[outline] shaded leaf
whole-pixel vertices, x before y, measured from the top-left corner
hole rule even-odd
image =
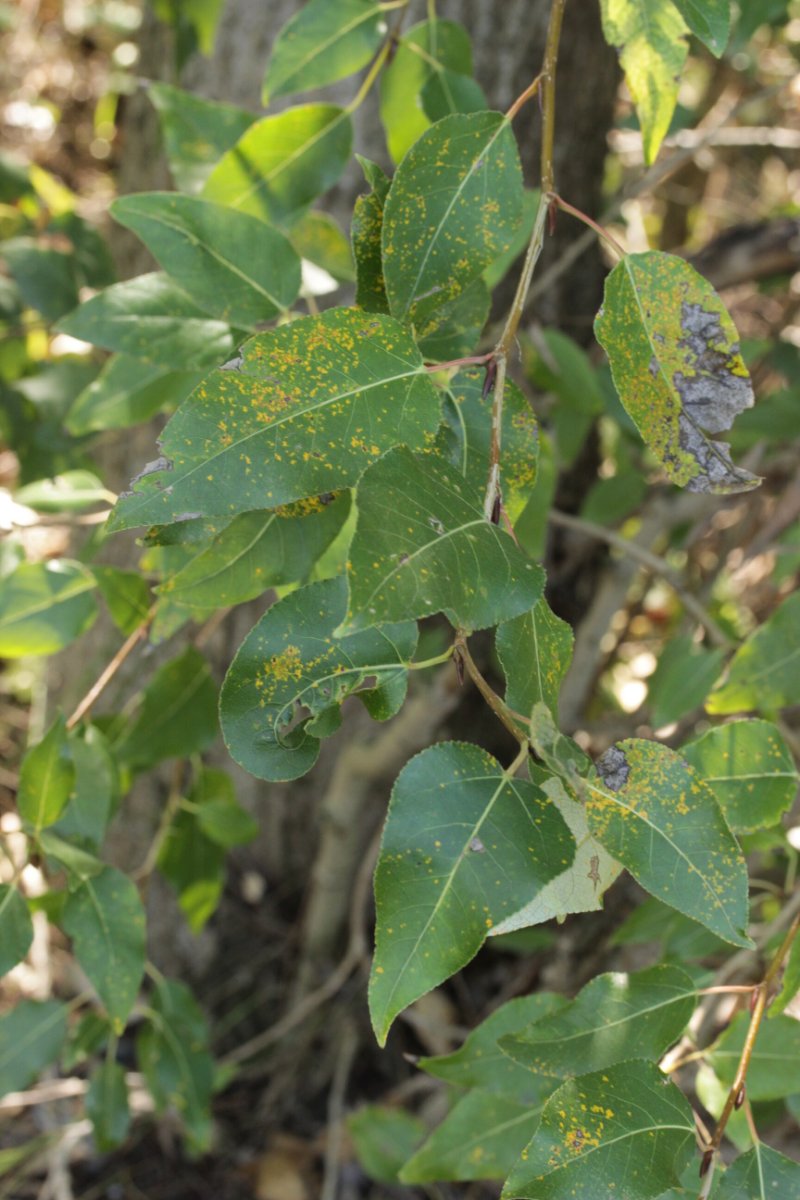
[[[4,975],[26,957],[33,938],[33,928],[30,913],[24,899],[14,885],[0,884],[0,976]]]
[[[413,659],[418,630],[413,622],[389,625],[341,638],[333,636],[346,611],[346,580],[339,578],[301,588],[274,605],[257,623],[239,649],[227,673],[220,696],[220,712],[223,735],[233,758],[258,778],[289,780],[305,774],[317,759],[320,739],[338,728],[338,710],[343,700],[370,679],[375,681],[373,689],[392,698],[385,710],[372,709],[372,715],[384,720],[398,710],[405,696],[406,665]]]
[[[202,98],[194,94],[161,82],[149,82],[147,93],[158,113],[164,145],[171,172],[178,188],[187,192],[198,192],[222,155],[233,146],[256,119],[252,112],[230,105]]]
[[[651,712],[651,723],[657,730],[689,714],[702,704],[719,675],[726,654],[723,648],[708,649],[698,645],[688,636],[676,637],[667,642],[659,658],[655,671],[648,681],[648,702]]]
[[[608,355],[615,384],[622,403],[671,480],[690,491],[724,493],[752,490],[760,479],[732,463],[728,445],[706,436],[729,429],[736,415],[754,403],[749,376],[740,354],[737,332],[727,310],[709,283],[681,258],[655,251],[624,256],[606,279],[604,303],[595,323],[596,336]]]
[[[42,852],[69,872],[71,885],[76,882],[81,883],[102,873],[106,865],[92,853],[71,841],[67,840],[51,829],[47,829],[42,832],[38,840]],[[53,897],[61,897],[62,893],[54,893]],[[56,919],[53,914],[47,913],[52,919]],[[61,900],[57,898],[54,902],[61,904]]]
[[[433,310],[454,299],[510,246],[523,214],[524,194],[518,151],[509,121],[500,113],[483,112],[445,118],[423,134],[397,168],[386,199],[382,230],[384,278],[391,313],[399,319],[422,327]]]
[[[544,702],[557,720],[560,688],[571,661],[574,636],[569,625],[555,615],[542,596],[528,612],[500,625],[496,635],[496,650],[507,681],[505,700],[510,708],[523,715],[529,714],[536,703]]]
[[[143,362],[170,368],[197,368],[225,360],[234,345],[228,324],[211,318],[180,288],[163,273],[150,273],[113,285],[87,300],[59,323],[60,331],[103,348],[123,352]]]
[[[784,1011],[787,1006],[797,995],[800,990],[800,938],[795,937],[785,962],[780,991],[773,1001],[768,1011],[770,1017],[778,1015]]]
[[[191,800],[197,807],[197,817],[200,828],[208,838],[227,849],[250,842],[258,835],[259,823],[244,809],[237,802],[234,785],[229,775],[222,771],[204,767],[198,776],[192,789]]]
[[[146,687],[142,703],[133,721],[114,742],[113,750],[118,761],[140,770],[172,757],[186,757],[205,749],[217,735],[217,691],[206,661],[200,652],[190,646],[179,655],[159,668]]]
[[[191,806],[181,807],[170,827],[158,857],[158,868],[175,890],[179,905],[193,934],[199,932],[217,909],[223,891],[225,876],[225,851],[217,842],[210,839],[204,832],[194,809],[194,797],[190,792],[189,801]]]
[[[24,656],[53,654],[68,645],[91,626],[97,614],[97,607],[92,593],[96,585],[92,574],[82,564],[64,559],[52,559],[43,563],[23,563],[4,579],[0,601],[0,656],[11,658]]]
[[[110,818],[117,791],[116,766],[111,756],[107,740],[97,727],[89,726],[83,730],[71,732],[69,739],[69,751],[75,770],[73,793],[53,831],[62,838],[78,840],[96,850],[100,847]]]
[[[211,1132],[209,1108],[214,1078],[213,1062],[208,1047],[209,1038],[207,1022],[191,992],[183,983],[162,979],[156,984],[147,1013],[149,1019],[141,1028],[137,1038],[137,1055],[140,1068],[159,1111],[173,1108],[180,1113],[191,1142],[196,1150],[208,1149]]]
[[[783,1098],[797,1091],[797,1065],[800,1060],[800,1022],[788,1016],[779,1015],[761,1024],[747,1070],[747,1097],[752,1102]],[[749,1026],[749,1013],[743,1012],[737,1015],[706,1056],[708,1062],[727,1089],[733,1084]]]
[[[391,1023],[400,1011],[471,961],[483,943],[489,930],[525,897],[533,895],[569,863],[574,852],[574,841],[559,812],[532,783],[510,776],[495,759],[477,747],[463,743],[442,743],[420,753],[405,766],[393,789],[375,880],[377,914],[376,945],[369,990],[371,1018],[380,1045],[384,1044]]]
[[[503,1179],[513,1167],[538,1125],[541,1108],[521,1103],[506,1096],[475,1089],[457,1100],[451,1111],[401,1171],[400,1178],[404,1183],[422,1183],[440,1180],[462,1180]]]
[[[501,1038],[499,1047],[516,1062],[532,1071],[536,1077],[564,1078],[602,1070],[632,1058],[657,1059],[679,1039],[695,1009],[696,995],[692,979],[677,967],[663,964],[631,975],[618,972],[595,976],[564,1008],[538,1019],[523,1032]]]
[[[52,1063],[59,1055],[67,1033],[67,1006],[53,1000],[41,1002],[21,999],[12,1010],[0,1016],[0,1095],[22,1090],[32,1082],[43,1068]]]
[[[149,586],[146,579],[136,572],[105,566],[94,566],[93,571],[99,588],[105,600],[114,623],[124,634],[129,635],[147,620],[151,606]]]
[[[366,1105],[347,1118],[347,1129],[353,1141],[356,1155],[361,1166],[370,1178],[383,1183],[397,1183],[399,1171],[425,1136],[425,1127],[421,1120],[400,1109],[377,1105]]]
[[[679,1170],[695,1145],[695,1127],[690,1106],[677,1087],[649,1062],[633,1061],[568,1081],[555,1092],[545,1106],[538,1129],[503,1189],[503,1196],[537,1200],[563,1200],[578,1196],[583,1200],[607,1200],[610,1179],[624,1200],[650,1200],[663,1192],[665,1185],[679,1182]]]
[[[75,779],[75,771],[69,750],[65,719],[60,713],[40,742],[26,752],[21,764],[17,797],[17,805],[20,815],[35,837],[42,829],[55,823],[70,797]]]
[[[356,269],[356,302],[359,307],[371,312],[388,313],[389,309],[383,274],[382,249],[382,230],[384,206],[391,182],[379,166],[359,157],[361,164],[371,188],[370,192],[357,198],[354,207],[351,229],[351,237]]]
[[[696,740],[682,747],[681,754],[712,789],[731,828],[736,832],[751,832],[775,825],[794,800],[800,780],[791,752],[776,727],[767,721],[755,720],[742,720],[715,727]]]
[[[459,471],[430,457],[415,456],[403,448],[389,453],[365,473],[358,490],[358,520],[351,548],[348,575],[350,591],[349,609],[342,631],[352,631],[390,620],[415,618],[444,612],[454,626],[472,630],[493,625],[531,607],[541,596],[544,580],[542,568],[528,560],[505,532],[484,519],[481,494],[476,496]]]
[[[455,1085],[498,1093],[529,1106],[541,1103],[552,1090],[553,1084],[548,1080],[538,1078],[502,1051],[498,1044],[499,1038],[520,1033],[529,1025],[562,1008],[565,1001],[554,993],[539,992],[507,1001],[470,1033],[461,1047],[452,1054],[420,1058],[417,1065],[428,1073]]]
[[[46,320],[55,321],[75,307],[79,300],[78,283],[74,255],[61,249],[39,244],[35,238],[21,237],[3,240],[3,256],[26,306],[39,311]]]
[[[688,52],[686,37],[687,27],[680,13],[671,0],[600,0],[604,36],[609,44],[617,48],[627,84],[634,102],[642,131],[645,163],[649,165],[654,161],[671,122],[677,99],[679,82]]]
[[[432,309],[415,329],[415,335],[424,357],[434,362],[445,362],[468,355],[476,347],[489,315],[491,297],[487,286],[482,277],[478,277],[452,299]]]
[[[19,503],[35,509],[40,512],[77,512],[102,502],[108,502],[111,495],[96,475],[89,471],[81,469],[65,471],[50,479],[40,479],[18,489],[14,494],[15,500]]]
[[[129,878],[113,867],[105,867],[101,873],[84,881],[68,898],[61,923],[65,932],[72,938],[74,951],[79,964],[95,987],[111,1019],[115,1032],[121,1033],[136,999],[144,972],[145,958],[145,915],[137,888]]]
[[[270,508],[353,485],[368,464],[398,442],[422,447],[438,422],[439,399],[412,339],[390,318],[348,309],[335,309],[257,336],[246,342],[236,369],[213,372],[168,424],[160,444],[168,461],[161,460],[135,482],[134,492],[120,499],[108,526],[117,529],[146,524],[164,524],[190,515],[231,515],[252,509]]]
[[[192,608],[213,608],[241,603],[264,593],[267,589],[305,580],[321,555],[341,530],[350,509],[349,493],[343,493],[327,502],[313,498],[278,510],[244,513],[222,526],[214,539],[174,575],[161,585],[158,592]]]
[[[310,203],[336,182],[350,158],[352,141],[352,122],[346,110],[332,104],[309,104],[288,109],[277,115],[264,117],[251,126],[217,164],[207,180],[203,192],[205,198],[277,224]]]
[[[128,1092],[124,1067],[107,1056],[91,1073],[86,1098],[86,1110],[92,1124],[95,1143],[100,1152],[112,1149],[125,1140],[130,1126],[131,1115],[128,1103]]]
[[[740,1156],[725,1172],[720,1181],[719,1189],[715,1196],[718,1200],[775,1200],[779,1197],[790,1197],[800,1193],[800,1164],[759,1141],[749,1152]]]
[[[262,102],[265,106],[277,97],[311,89],[317,89],[353,74],[366,64],[378,48],[387,28],[384,15],[379,5],[371,0],[309,0],[281,30],[274,42],[271,57],[264,80]]]
[[[761,626],[752,633],[734,655],[722,685],[707,698],[706,709],[710,714],[721,715],[754,709],[768,712],[800,701],[800,672],[797,665],[800,660],[800,592],[789,595]]]
[[[730,0],[672,0],[692,32],[718,57],[724,52],[729,38],[731,17]]]
[[[162,366],[142,362],[128,355],[118,354],[108,360],[95,380],[77,396],[67,416],[66,425],[69,432],[77,436],[101,430],[125,428],[144,422],[166,407],[175,407],[191,393],[204,376],[200,372],[174,371]]]
[[[149,192],[121,197],[112,203],[111,212],[117,221],[137,234],[172,279],[190,295],[195,304],[214,317],[247,329],[287,311],[300,292],[300,259],[285,235],[254,217],[204,199],[165,192]]]
[[[441,67],[433,72],[419,94],[423,110],[430,121],[434,123],[450,115],[457,114],[465,114],[485,110],[489,107],[482,89],[478,83],[472,76]]]

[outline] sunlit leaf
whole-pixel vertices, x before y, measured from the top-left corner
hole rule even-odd
[[[659,965],[631,975],[619,972],[599,975],[592,979],[566,1007],[536,1020],[527,1030],[500,1039],[500,1048],[518,1063],[532,1071],[536,1077],[564,1078],[605,1069],[632,1058],[657,1059],[679,1039],[695,1008],[695,989],[690,977],[675,966]]]
[[[606,40],[617,49],[642,130],[645,164],[652,163],[668,130],[677,101],[679,81],[688,53],[686,37],[687,27],[673,0],[601,0],[603,30]]]
[[[788,596],[763,624],[759,626],[736,652],[721,686],[708,697],[706,708],[709,713],[720,715],[755,709],[769,712],[800,701],[800,593],[794,592]]]
[[[499,626],[496,637],[497,653],[506,677],[507,687],[505,699],[510,708],[526,717],[537,702],[544,702],[557,719],[559,690],[571,661],[574,637],[570,626],[555,615],[542,596],[529,611]]]
[[[422,1183],[440,1180],[462,1180],[503,1179],[515,1164],[538,1125],[541,1109],[505,1096],[475,1089],[459,1099],[443,1121],[401,1171],[400,1178],[405,1183]]]
[[[83,882],[68,898],[63,915],[62,924],[65,931],[72,939],[74,952],[78,962],[96,989],[118,1034],[122,1031],[138,994],[144,971],[145,959],[145,913],[135,884],[117,869],[107,866],[101,873]]]
[[[116,220],[137,234],[172,279],[189,294],[194,302],[212,316],[246,329],[286,311],[300,293],[300,259],[284,234],[244,212],[234,211],[208,200],[166,192],[148,192],[121,197],[113,203],[111,211]]]
[[[203,98],[165,83],[149,82],[147,93],[158,112],[165,149],[171,172],[178,188],[187,192],[198,192],[222,155],[233,146],[256,119],[254,114],[244,109]]]
[[[369,0],[310,0],[285,25],[273,43],[272,55],[265,75],[262,98],[265,106],[277,97],[324,86],[353,74],[366,64],[378,48],[387,28],[384,15],[379,4]]]
[[[800,938],[795,937],[785,962],[780,990],[770,1006],[767,1014],[771,1017],[781,1014],[790,1002],[794,1000],[800,990]]]
[[[75,777],[75,771],[69,750],[65,719],[59,714],[40,742],[27,751],[21,763],[17,799],[17,805],[20,815],[35,836],[44,828],[55,823],[71,795]]]
[[[169,368],[197,368],[224,361],[233,347],[232,335],[226,323],[209,317],[188,295],[163,273],[150,273],[113,285],[83,303],[59,323],[59,329],[71,336],[107,349],[123,352],[142,362]]]
[[[349,243],[337,222],[327,213],[316,211],[308,211],[292,224],[287,233],[288,239],[300,257],[328,272],[337,281],[353,282],[355,278],[355,270]]]
[[[454,626],[473,630],[496,624],[531,607],[541,596],[544,580],[542,568],[527,559],[507,533],[484,519],[482,494],[477,495],[458,470],[436,460],[398,449],[387,454],[364,475],[357,493],[358,521],[351,548],[348,569],[350,600],[344,631],[352,631],[385,621],[422,617],[443,611]]]
[[[333,636],[346,611],[346,580],[339,578],[301,588],[274,605],[258,622],[239,649],[226,676],[219,701],[223,735],[232,757],[254,775],[266,779],[289,780],[301,776],[313,766],[319,751],[319,738],[335,731],[340,705],[347,696],[373,679],[372,692],[392,698],[385,712],[371,708],[372,715],[385,719],[401,706],[405,693],[406,665],[413,659],[418,630],[413,622],[388,625],[340,638]]]
[[[664,1192],[665,1185],[679,1182],[679,1172],[695,1144],[695,1126],[690,1106],[677,1087],[649,1062],[633,1061],[568,1081],[555,1092],[545,1106],[537,1131],[503,1188],[503,1197],[530,1200],[608,1200],[609,1181],[614,1181],[619,1195],[627,1200],[650,1200]]]
[[[277,224],[310,203],[335,183],[350,158],[352,139],[352,122],[345,109],[329,104],[307,104],[257,121],[222,158],[207,179],[203,192],[205,198]]]
[[[740,353],[737,332],[727,310],[709,283],[682,258],[655,251],[624,256],[607,278],[603,305],[595,324],[596,335],[609,357],[614,381],[622,403],[671,480],[689,491],[723,493],[746,491],[758,485],[760,479],[732,462],[727,444],[706,436],[728,430],[737,414],[754,404],[749,376]]]
[[[135,482],[134,491],[120,500],[110,520],[110,529],[164,523],[200,515],[232,516],[239,512],[277,506],[353,485],[370,462],[399,441],[415,448],[424,445],[438,423],[440,401],[412,339],[391,318],[349,309],[335,309],[254,337],[244,345],[236,368],[213,372],[170,421],[160,443],[167,461],[159,460]]]
[[[405,766],[394,786],[375,878],[377,914],[376,943],[369,994],[373,1025],[380,1044],[384,1043],[391,1023],[401,1010],[473,959],[493,925],[525,897],[533,895],[569,863],[574,852],[573,838],[559,813],[537,786],[509,775],[494,758],[476,746],[463,743],[442,743],[420,753]]]
[[[11,658],[23,656],[52,654],[64,648],[91,626],[98,612],[93,594],[96,585],[92,574],[81,564],[64,559],[52,559],[43,563],[22,563],[4,580],[0,598],[0,656]]]
[[[386,199],[382,229],[384,278],[391,313],[399,319],[421,327],[434,310],[453,300],[509,247],[523,214],[524,194],[518,151],[510,122],[500,113],[483,112],[445,118],[423,134],[397,168]]]
[[[794,800],[800,780],[791,752],[776,727],[766,720],[732,721],[709,730],[700,738],[682,747],[681,754],[712,789],[731,828],[736,832],[750,832],[775,825]]]

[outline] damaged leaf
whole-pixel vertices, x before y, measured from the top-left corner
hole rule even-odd
[[[708,437],[730,428],[736,416],[755,402],[749,376],[740,353],[737,332],[725,307],[709,283],[681,258],[656,251],[625,256],[606,279],[604,303],[595,323],[596,336],[608,355],[614,380],[623,405],[672,482],[694,492],[728,493],[752,490],[761,480],[732,462],[727,444]]]

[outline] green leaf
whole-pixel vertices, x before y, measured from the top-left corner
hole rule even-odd
[[[200,652],[190,646],[179,655],[163,665],[153,676],[145,690],[142,704],[133,721],[116,741],[113,748],[117,760],[137,770],[141,770],[172,757],[187,757],[206,749],[218,732],[216,709],[217,692],[206,661]]]
[[[800,1194],[800,1163],[788,1158],[759,1141],[749,1152],[740,1156],[725,1172],[721,1179],[719,1188],[714,1200],[768,1200]]]
[[[0,884],[0,976],[4,975],[26,957],[33,938],[33,927],[29,910],[16,885]]]
[[[92,574],[81,564],[64,559],[52,559],[44,563],[23,563],[4,579],[0,602],[0,656],[8,658],[53,654],[67,646],[91,626],[97,614],[97,608],[92,592],[96,585]]]
[[[211,101],[167,84],[150,82],[147,93],[158,113],[165,149],[171,172],[178,188],[187,192],[199,191],[221,156],[235,144],[256,119],[252,112],[226,104]]]
[[[197,305],[213,317],[249,329],[287,311],[299,293],[301,278],[299,257],[284,234],[245,212],[236,212],[208,200],[165,192],[148,192],[118,198],[110,208],[116,220],[137,234],[175,283],[184,289]]]
[[[759,485],[759,477],[733,464],[727,444],[704,436],[729,429],[736,415],[753,404],[753,393],[733,322],[711,284],[682,258],[656,251],[626,255],[607,278],[603,305],[595,323],[597,339],[606,351],[620,400],[671,481],[691,492],[746,492]]]
[[[792,805],[800,780],[792,755],[777,728],[771,723],[760,720],[740,720],[711,729],[700,738],[682,747],[681,754],[712,789],[731,829],[738,833],[753,832],[777,824],[780,818]]]
[[[91,1072],[86,1099],[86,1111],[92,1123],[95,1144],[101,1152],[113,1149],[125,1140],[130,1126],[131,1117],[128,1101],[128,1092],[124,1067],[112,1059],[107,1058]]]
[[[124,634],[129,635],[146,621],[151,607],[150,589],[146,579],[136,572],[105,566],[97,566],[92,568],[98,586],[105,600],[114,623]]]
[[[228,324],[211,318],[180,288],[162,273],[150,273],[113,285],[88,300],[61,321],[58,327],[61,332],[110,350],[121,351],[143,362],[170,368],[197,368],[222,361],[228,356],[234,344]]]
[[[588,826],[594,837],[653,895],[702,924],[728,942],[738,946],[752,946],[746,932],[748,913],[748,882],[745,861],[710,788],[686,765],[681,756],[662,744],[630,738],[613,746],[597,763],[597,776],[575,783],[584,797]]]
[[[223,891],[225,876],[225,851],[218,843],[207,837],[200,825],[196,812],[188,806],[180,809],[167,834],[158,857],[158,868],[175,890],[179,905],[193,933],[198,933],[217,909]],[[190,805],[196,803],[192,793],[189,798]]]
[[[486,374],[481,368],[469,368],[460,371],[450,383],[444,408],[445,422],[440,430],[436,445],[451,464],[457,466],[477,494],[485,490],[489,475],[492,415],[492,398],[484,394]],[[518,387],[508,380],[505,389],[501,433],[501,455],[500,478],[503,508],[513,524],[525,506],[536,484],[539,448],[538,428],[530,403]]]
[[[466,114],[486,110],[488,106],[483,90],[473,77],[443,67],[437,71],[434,71],[421,91],[420,96],[425,114],[431,122],[436,122],[450,115],[457,114]]]
[[[404,448],[389,453],[365,473],[357,494],[358,520],[351,548],[348,575],[351,599],[343,630],[349,632],[387,621],[429,616],[443,611],[454,626],[472,630],[494,625],[531,607],[541,596],[545,577],[541,568],[528,560],[505,532],[484,519],[481,494],[477,497],[458,471],[431,457],[414,456]]]
[[[70,1030],[66,1046],[61,1057],[61,1064],[64,1071],[71,1073],[77,1065],[84,1062],[99,1052],[108,1040],[111,1030],[107,1019],[96,1010],[88,1010]]]
[[[715,716],[755,709],[770,711],[800,702],[800,672],[797,668],[800,657],[800,593],[794,592],[787,597],[762,625],[758,627],[735,653],[721,687],[711,693],[706,703],[706,710]]]
[[[342,528],[350,510],[350,494],[346,492],[334,497],[315,498],[276,510],[245,513],[224,524],[213,541],[159,588],[159,593],[191,608],[213,608],[241,603],[262,594],[268,589],[305,580],[318,560]]]
[[[67,840],[51,830],[44,830],[39,838],[39,846],[44,854],[69,871],[71,885],[76,881],[80,884],[99,875],[105,869],[105,865],[99,858],[72,842]],[[60,893],[50,893],[51,896],[58,897]],[[57,919],[48,912],[50,919]]]
[[[84,730],[71,733],[69,739],[69,751],[75,770],[73,793],[53,832],[65,839],[77,839],[96,851],[100,847],[110,818],[117,791],[116,768],[106,739],[96,726],[89,726]]]
[[[361,1108],[347,1118],[347,1129],[352,1139],[356,1155],[361,1166],[371,1179],[388,1184],[397,1183],[399,1171],[425,1136],[425,1128],[422,1121],[402,1110],[378,1105],[369,1105]]]
[[[364,159],[359,159],[372,189],[369,193],[358,197],[355,202],[351,230],[351,235],[356,271],[356,304],[369,312],[388,313],[389,309],[383,274],[382,243],[382,232],[384,208],[391,181],[378,166]]]
[[[648,700],[653,728],[660,729],[690,714],[702,704],[719,675],[726,654],[722,648],[707,649],[698,645],[688,636],[676,637],[667,642],[659,658],[656,669],[648,682]]]
[[[380,116],[386,131],[388,148],[393,160],[398,163],[431,123],[423,108],[422,94],[430,80],[444,68],[465,76],[472,76],[472,53],[469,35],[462,25],[446,20],[422,22],[410,28],[400,41],[391,64],[382,72],[380,83]]]
[[[421,448],[438,424],[439,399],[412,339],[390,318],[348,309],[332,309],[320,316],[300,320],[247,341],[235,368],[213,372],[169,423],[160,443],[168,462],[159,461],[135,482],[133,493],[119,500],[108,527],[118,529],[185,519],[187,514],[233,516],[238,512],[277,506],[353,485],[369,463],[398,442]]]
[[[476,347],[489,315],[491,297],[483,277],[474,280],[451,300],[431,309],[415,328],[415,335],[421,351],[426,359],[436,362],[447,362],[470,354]]]
[[[79,298],[74,255],[57,248],[41,245],[34,238],[20,237],[3,241],[3,255],[9,270],[17,285],[26,306],[39,311],[46,320],[55,321],[75,307]]]
[[[17,1001],[14,1008],[0,1017],[0,1095],[22,1090],[32,1082],[43,1068],[57,1059],[66,1036],[67,1006],[53,1000],[41,1002],[23,1000]]]
[[[524,1032],[500,1038],[500,1048],[516,1062],[532,1071],[537,1078],[542,1076],[560,1079],[606,1069],[632,1058],[657,1059],[678,1040],[693,1014],[696,1002],[694,985],[690,977],[675,966],[662,964],[631,975],[618,972],[595,976],[566,1007],[538,1019]]]
[[[213,1062],[208,1049],[208,1029],[206,1020],[190,991],[183,983],[162,979],[156,985],[147,1014],[149,1019],[141,1028],[137,1038],[137,1053],[139,1065],[159,1112],[171,1107],[180,1113],[195,1150],[208,1149],[211,1133],[209,1108],[213,1087]]]
[[[111,356],[95,380],[77,396],[66,418],[66,428],[72,435],[79,436],[97,431],[126,428],[143,422],[166,407],[174,407],[185,399],[203,379],[202,372],[171,371],[165,367],[146,363],[124,354]]]
[[[34,836],[38,836],[42,829],[53,824],[58,818],[70,797],[75,779],[75,770],[69,751],[65,721],[60,713],[40,742],[26,752],[21,764],[17,797],[17,806],[21,817]]]
[[[542,1103],[554,1085],[544,1078],[539,1078],[501,1051],[498,1043],[500,1038],[522,1032],[527,1026],[562,1008],[565,1002],[554,993],[541,992],[527,996],[515,998],[505,1003],[481,1023],[467,1038],[459,1050],[447,1055],[420,1058],[417,1065],[428,1073],[455,1085],[499,1093],[529,1107]]]
[[[401,1171],[400,1178],[404,1183],[422,1183],[440,1180],[462,1180],[503,1179],[509,1172],[529,1141],[538,1124],[541,1109],[491,1092],[476,1090],[459,1099],[449,1114]]]
[[[466,965],[477,953],[493,925],[559,873],[574,855],[574,841],[563,819],[542,791],[527,781],[513,777],[487,752],[466,743],[442,743],[420,753],[405,766],[393,789],[375,880],[377,914],[376,945],[368,996],[373,1025],[381,1046],[398,1012]]]
[[[783,1098],[797,1091],[797,1065],[800,1060],[800,1022],[788,1016],[779,1015],[761,1024],[747,1071],[747,1097],[752,1102]],[[738,1014],[707,1054],[707,1060],[726,1088],[732,1086],[741,1056],[750,1021],[749,1013],[743,1012]]]
[[[373,678],[375,691],[391,695],[393,703],[374,715],[384,720],[398,710],[405,696],[406,665],[412,660],[418,635],[415,623],[388,625],[342,638],[333,636],[346,611],[346,583],[342,577],[301,588],[274,605],[257,623],[239,649],[227,673],[220,696],[220,713],[223,735],[232,757],[256,777],[274,780],[292,780],[306,773],[317,759],[320,739],[338,727],[338,709],[345,698]],[[331,718],[334,727],[325,728]],[[307,714],[297,723],[299,713]]]
[[[74,952],[79,964],[97,991],[111,1019],[115,1032],[122,1032],[137,996],[144,972],[145,958],[145,914],[137,888],[127,876],[113,867],[105,867],[101,873],[83,882],[68,898],[62,918],[63,929],[72,938]]]
[[[509,121],[500,113],[485,112],[447,117],[426,131],[405,157],[394,175],[385,204],[382,233],[384,278],[391,313],[400,320],[422,327],[432,311],[453,300],[508,248],[523,217],[524,192],[517,145]]]
[[[237,803],[233,781],[225,772],[211,768],[203,768],[196,780],[191,793],[191,801],[197,805],[197,817],[200,828],[207,837],[226,849],[250,842],[258,835],[259,823]]]
[[[336,282],[353,282],[355,278],[353,259],[348,241],[338,224],[329,214],[316,211],[307,211],[293,224],[286,234],[299,257],[327,271]]]
[[[366,65],[379,46],[387,30],[385,17],[379,5],[369,0],[310,0],[282,29],[273,44],[272,54],[264,79],[262,102],[265,106],[278,97],[325,86],[352,75]]]
[[[709,283],[681,258],[655,251],[624,256],[606,279],[604,303],[595,323],[596,336],[608,355],[615,384],[624,407],[672,482],[695,492],[727,493],[751,490],[759,484],[759,478],[733,464],[727,444],[705,436],[729,429],[736,415],[754,403],[750,379],[740,353],[737,332],[727,310]]]
[[[731,19],[730,0],[672,0],[692,33],[702,41],[715,56],[720,57],[724,51],[729,40]]]
[[[780,991],[771,1004],[767,1014],[771,1017],[781,1014],[800,991],[800,938],[795,937],[785,963]]]
[[[619,1195],[628,1200],[650,1200],[663,1192],[666,1185],[679,1182],[678,1172],[695,1144],[695,1125],[689,1105],[677,1087],[649,1062],[633,1061],[571,1080],[557,1090],[545,1106],[539,1127],[503,1189],[503,1197],[531,1200],[563,1200],[579,1196],[581,1200],[607,1200],[609,1181],[613,1180]]]
[[[536,703],[543,701],[557,720],[559,691],[571,661],[574,636],[569,625],[554,614],[542,596],[528,612],[500,625],[496,635],[496,649],[507,683],[505,701],[510,708],[524,715],[529,714]]]
[[[603,31],[607,42],[618,49],[627,84],[636,108],[642,130],[645,164],[652,163],[669,128],[677,100],[679,83],[688,52],[686,37],[687,26],[672,0],[601,0]]]
[[[41,479],[20,488],[14,494],[15,501],[35,509],[40,512],[76,512],[101,502],[108,502],[111,495],[96,475],[89,471],[80,468],[65,471],[50,479]]]
[[[252,215],[264,221],[278,224],[318,197],[336,182],[350,158],[352,142],[352,123],[346,110],[332,104],[309,104],[292,108],[275,116],[267,116],[256,122],[222,158],[210,175],[204,187],[205,198]]]

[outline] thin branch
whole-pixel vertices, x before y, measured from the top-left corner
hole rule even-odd
[[[625,257],[626,251],[606,229],[582,211],[563,200],[559,195],[555,194],[552,201],[563,211],[573,216],[593,231],[611,247],[620,258]]]
[[[138,642],[144,638],[155,614],[156,608],[154,604],[149,611],[146,618],[128,638],[115,654],[101,674],[77,706],[66,722],[66,729],[71,730],[90,711],[96,701],[114,677],[135,648]]]
[[[505,727],[512,735],[527,751],[528,741],[527,733],[521,730],[511,711],[492,688],[484,677],[475,663],[468,648],[465,634],[458,630],[455,641],[455,658],[463,664],[472,681],[478,689],[487,704]]]

